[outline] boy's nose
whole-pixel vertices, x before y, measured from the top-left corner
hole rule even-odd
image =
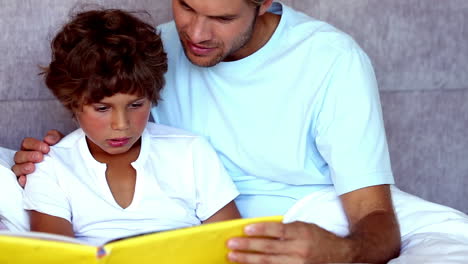
[[[113,113],[111,127],[114,130],[125,130],[129,128],[129,120],[126,113],[123,111],[116,111],[114,112]]]

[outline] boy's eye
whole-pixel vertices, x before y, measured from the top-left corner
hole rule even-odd
[[[100,112],[104,112],[108,110],[109,108],[108,106],[100,105],[95,105],[94,108],[95,111]]]
[[[143,106],[144,104],[144,102],[137,102],[133,103],[129,106],[132,108],[138,108]]]

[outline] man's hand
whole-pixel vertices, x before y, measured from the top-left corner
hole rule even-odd
[[[245,232],[248,237],[230,239],[227,244],[229,249],[234,250],[228,256],[231,261],[246,264],[263,264],[346,263],[358,262],[373,263],[385,263],[398,256],[400,248],[400,236],[398,223],[396,219],[391,201],[389,185],[380,185],[365,188],[340,196],[345,211],[348,217],[350,228],[350,235],[346,237],[339,237],[327,231],[316,225],[298,222],[288,224],[276,223],[262,223],[250,225],[245,228]]]
[[[24,187],[26,183],[26,175],[32,173],[35,169],[34,164],[43,161],[43,155],[49,152],[49,146],[54,145],[58,142],[63,138],[63,134],[56,130],[51,130],[47,132],[47,133],[43,140],[43,141],[33,138],[25,138],[22,142],[21,146],[21,150],[15,153],[14,158],[15,164],[12,168],[12,170],[15,174],[17,176],[19,184]]]
[[[237,263],[254,264],[260,263],[277,264],[293,264],[316,263],[351,262],[353,249],[351,242],[325,230],[314,224],[309,224],[301,222],[296,222],[288,224],[272,222],[248,225],[245,229],[245,234],[253,238],[235,238],[228,241],[228,248],[235,251],[230,252],[228,256],[229,260]]]

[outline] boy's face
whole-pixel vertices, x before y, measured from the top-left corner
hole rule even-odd
[[[118,93],[114,95],[103,99],[98,103],[84,105],[81,111],[76,111],[75,114],[80,126],[86,134],[87,137],[90,142],[89,146],[92,154],[101,152],[105,152],[112,155],[125,153],[138,141],[148,121],[151,107],[151,102],[147,98],[129,94]]]
[[[172,4],[174,19],[186,57],[195,65],[206,67],[211,67],[224,60],[234,60],[242,58],[240,55],[242,48],[248,48],[248,44],[251,39],[256,19],[256,8],[251,5],[245,0],[173,0]]]

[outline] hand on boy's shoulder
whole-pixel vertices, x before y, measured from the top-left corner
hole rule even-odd
[[[14,172],[18,179],[19,184],[24,187],[26,183],[26,176],[31,173],[35,171],[35,163],[41,162],[43,159],[43,155],[49,152],[50,148],[49,147],[59,142],[64,136],[62,133],[56,130],[49,130],[43,140],[43,141],[33,138],[24,138],[21,144],[21,149],[15,153],[14,158],[15,165],[12,167],[12,171]]]

